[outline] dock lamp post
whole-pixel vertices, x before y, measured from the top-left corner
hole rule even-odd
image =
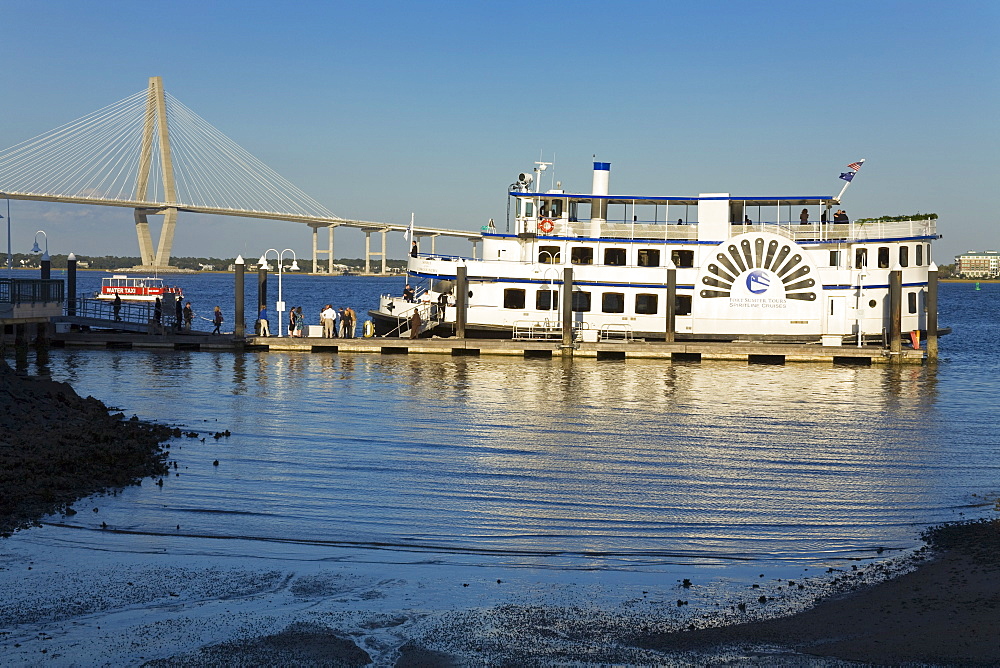
[[[41,272],[40,276],[42,280],[47,280],[51,278],[51,265],[47,242],[47,233],[42,230],[40,230],[35,233],[34,246],[29,253],[36,254],[42,253],[41,258]],[[39,234],[43,235],[45,242],[44,253],[39,246],[37,238]]]
[[[295,271],[299,270],[295,253],[292,249],[285,249],[280,252],[273,248],[265,251],[260,258],[258,265],[266,270],[270,269],[267,263],[267,254],[273,252],[276,256],[278,268],[278,299],[276,303],[276,310],[278,313],[278,336],[282,337],[282,329],[283,313],[285,310],[285,304],[283,300],[282,285],[283,263],[283,257],[286,252],[291,253],[293,260],[290,270]]]

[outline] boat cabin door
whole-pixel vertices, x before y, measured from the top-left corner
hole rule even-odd
[[[847,313],[847,296],[827,296],[828,302],[826,312],[826,326],[824,329],[827,334],[837,334],[844,335],[852,333],[852,323],[848,324]]]

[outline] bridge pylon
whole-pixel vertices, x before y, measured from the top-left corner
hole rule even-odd
[[[177,201],[166,109],[166,103],[162,77],[150,77],[147,93],[135,197],[136,201],[153,201],[149,193],[153,177],[153,153],[154,143],[158,146],[160,171],[166,206],[158,209],[138,208],[133,210],[142,264],[135,269],[147,269],[151,271],[159,271],[172,269],[169,264],[178,212],[177,206],[169,206]],[[147,216],[163,214],[163,221],[155,255]]]

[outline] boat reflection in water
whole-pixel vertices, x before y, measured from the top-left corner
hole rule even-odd
[[[978,457],[974,438],[957,443],[937,415],[936,372],[929,368],[775,367],[732,363],[674,364],[651,361],[531,360],[273,353],[254,355],[188,353],[52,351],[52,373],[125,410],[193,425],[222,424],[234,434],[211,449],[225,467],[200,466],[206,454],[188,446],[171,454],[188,471],[159,490],[135,489],[101,510],[101,519],[139,531],[159,531],[179,524],[199,536],[247,536],[267,541],[316,544],[328,539],[402,553],[433,552],[436,559],[466,562],[479,551],[502,556],[504,563],[563,568],[657,569],[669,563],[720,564],[743,560],[796,564],[874,557],[880,547],[910,547],[916,544],[915,525],[952,518],[959,501],[988,482],[960,464]],[[183,416],[162,415],[162,406],[184,405]],[[90,522],[82,513],[66,522]]]

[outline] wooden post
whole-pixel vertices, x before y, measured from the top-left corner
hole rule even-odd
[[[562,302],[562,346],[567,349],[572,348],[573,342],[573,312],[572,308],[573,280],[573,269],[570,267],[565,267],[563,273]]]
[[[244,284],[245,276],[245,263],[242,256],[237,256],[235,263],[235,295],[234,334],[235,338],[240,339],[245,338],[245,288]]]
[[[902,349],[901,336],[902,294],[902,269],[897,265],[890,271],[889,282],[889,313],[890,317],[889,328],[889,345],[891,361],[895,362],[900,361]]]
[[[77,260],[74,253],[70,253],[68,257],[67,266],[67,277],[66,314],[69,316],[76,316],[76,282]]]
[[[667,289],[665,309],[666,326],[665,329],[665,343],[673,343],[675,340],[676,324],[675,320],[676,312],[676,267],[672,261],[668,258],[667,271]]]
[[[937,306],[938,284],[938,266],[932,262],[928,271],[928,283],[925,303],[926,313],[926,342],[927,360],[936,361],[938,357],[938,313]]]
[[[458,338],[466,338],[466,333],[467,314],[468,298],[468,285],[467,268],[465,265],[457,266],[456,285],[456,307],[455,336]]]

